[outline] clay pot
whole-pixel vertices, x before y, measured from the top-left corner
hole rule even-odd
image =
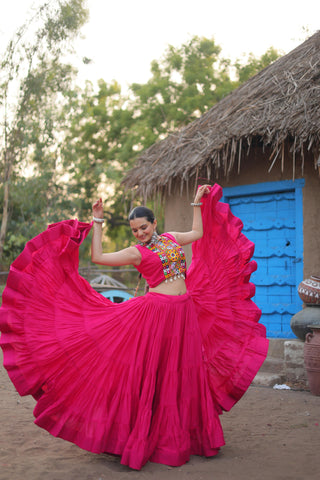
[[[298,312],[291,318],[290,322],[290,326],[293,332],[300,340],[305,341],[306,334],[312,332],[312,327],[313,325],[317,326],[320,325],[320,305],[312,305],[308,304],[310,305],[305,306],[302,310]]]
[[[320,396],[320,325],[318,326],[311,326],[312,333],[307,333],[304,348],[304,361],[311,393],[314,395]]]
[[[310,276],[310,278],[304,280],[299,284],[298,289],[298,293],[302,301],[306,304],[316,305],[320,305],[320,277],[316,276]]]

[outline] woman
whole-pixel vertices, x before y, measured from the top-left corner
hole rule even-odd
[[[55,224],[27,244],[25,250],[12,265],[0,312],[1,345],[4,352],[4,364],[20,395],[32,394],[36,398],[35,423],[55,435],[70,441],[87,450],[98,453],[105,452],[121,456],[121,463],[138,470],[148,461],[177,466],[187,462],[191,455],[215,456],[224,442],[218,414],[230,409],[246,390],[268,353],[264,327],[258,323],[261,312],[250,299],[254,293],[254,287],[248,282],[256,264],[250,260],[254,246],[241,233],[242,224],[230,211],[227,205],[218,203],[222,188],[204,185],[198,189],[193,205],[194,213],[192,230],[188,232],[172,232],[157,236],[156,221],[148,209],[134,209],[129,216],[131,229],[139,244],[114,253],[103,253],[101,245],[103,214],[102,201],[98,200],[93,207],[92,262],[108,265],[134,265],[149,283],[149,293],[120,304],[114,304],[93,290],[78,273],[78,247],[92,226],[73,220]],[[193,260],[186,277],[185,257],[181,246],[193,242]]]
[[[133,265],[137,268],[141,263],[144,250],[138,247],[130,247],[114,253],[103,253],[101,241],[102,231],[103,209],[102,201],[100,198],[93,206],[93,214],[94,222],[91,259],[95,263],[112,266],[127,265]],[[161,238],[156,234],[157,220],[155,219],[152,211],[144,207],[138,207],[133,210],[129,216],[130,227],[134,236],[142,246],[147,246],[151,243],[153,245],[160,242]],[[203,234],[203,230],[201,212],[200,206],[203,204],[200,201],[203,195],[210,192],[208,185],[203,185],[198,190],[193,204],[194,208],[192,230],[188,232],[172,232],[166,237],[172,239],[166,242],[173,251],[173,237],[180,246],[191,243],[201,238]],[[171,283],[160,277],[161,281],[155,280],[156,286],[149,288],[149,291],[171,295],[180,295],[186,293],[185,277],[186,269],[186,262],[181,248],[178,255],[183,256],[180,260],[181,275],[170,275]],[[162,238],[161,246],[161,250],[165,250],[164,238]],[[179,268],[176,264],[174,268]],[[167,265],[171,266],[171,262]]]

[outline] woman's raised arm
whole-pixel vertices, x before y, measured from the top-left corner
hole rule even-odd
[[[175,238],[177,242],[181,245],[185,245],[197,240],[202,237],[203,233],[203,228],[201,210],[201,201],[202,197],[210,192],[210,185],[202,185],[197,191],[193,204],[193,217],[192,230],[187,232],[170,232]]]
[[[102,248],[102,232],[103,208],[102,199],[100,198],[92,207],[94,220],[93,227],[93,233],[91,247],[91,259],[93,263],[112,266],[131,265],[139,265],[141,261],[141,255],[138,249],[134,247],[129,247],[119,251],[111,253],[103,253]]]

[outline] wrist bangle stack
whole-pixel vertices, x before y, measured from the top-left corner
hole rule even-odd
[[[202,202],[197,202],[199,203],[191,203],[191,206],[201,206],[202,204]]]
[[[93,221],[97,223],[101,223],[100,224],[104,223],[104,219],[102,218],[94,217],[93,215]]]

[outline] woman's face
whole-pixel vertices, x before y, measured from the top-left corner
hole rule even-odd
[[[153,223],[152,223],[148,221],[146,217],[142,217],[140,218],[136,218],[132,220],[130,220],[130,226],[133,234],[135,238],[139,241],[144,243],[148,243],[151,239],[152,235],[156,229],[157,222],[155,219]]]

